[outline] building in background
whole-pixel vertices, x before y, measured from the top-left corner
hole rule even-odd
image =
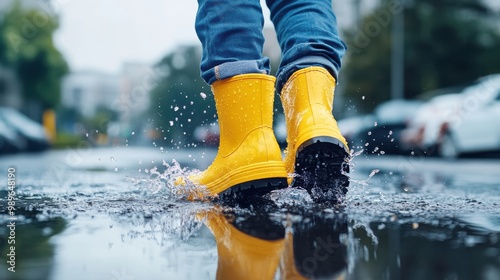
[[[84,117],[91,117],[97,113],[98,109],[104,109],[112,111],[117,111],[117,101],[120,95],[120,81],[119,76],[97,72],[89,71],[87,72],[79,72],[71,73],[64,77],[62,83],[62,96],[61,105],[66,108],[74,110]]]
[[[129,62],[124,64],[120,76],[120,101],[125,110],[128,108],[129,112],[122,112],[121,118],[124,120],[129,120],[142,114],[149,108],[150,99],[148,95],[157,82],[157,75],[151,65],[144,63],[133,63]]]
[[[96,71],[73,72],[64,77],[62,84],[62,92],[60,112],[65,112],[59,120],[59,128],[66,132],[80,134],[96,133],[105,134],[108,140],[98,144],[121,144],[131,135],[134,130],[138,131],[137,138],[142,131],[137,129],[143,126],[144,114],[149,108],[150,96],[151,89],[156,85],[157,78],[152,66],[144,63],[125,63],[119,74],[109,74]],[[90,122],[99,127],[88,127]]]

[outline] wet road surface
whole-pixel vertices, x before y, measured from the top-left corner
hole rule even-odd
[[[500,279],[500,159],[464,159],[454,162],[432,158],[387,156],[355,157],[352,162],[351,185],[344,204],[336,207],[324,204],[313,204],[305,190],[287,189],[270,194],[268,203],[232,208],[209,203],[187,202],[179,198],[178,192],[169,186],[175,176],[205,168],[215,156],[215,151],[185,150],[176,152],[145,148],[112,148],[57,151],[33,155],[0,156],[1,203],[0,212],[0,279],[309,279]],[[15,174],[15,193],[8,193],[8,175]],[[13,216],[9,216],[9,194],[17,198]],[[171,162],[175,158],[179,165]]]

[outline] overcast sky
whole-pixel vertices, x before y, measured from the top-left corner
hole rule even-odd
[[[180,44],[199,44],[194,28],[194,23],[197,7],[197,0],[184,0],[180,1],[166,0],[59,0],[58,8],[61,21],[61,25],[55,36],[56,43],[74,71],[85,70],[97,70],[112,73],[118,73],[124,62],[139,62],[154,63],[158,61],[167,53]]]

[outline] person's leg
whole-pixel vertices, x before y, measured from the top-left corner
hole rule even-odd
[[[215,100],[220,130],[220,141],[217,156],[207,170],[189,178],[194,184],[206,186],[209,195],[218,195],[222,198],[234,199],[267,192],[275,188],[287,186],[286,173],[280,150],[272,129],[275,78],[269,75],[269,59],[262,57],[263,39],[262,31],[263,19],[259,0],[222,1],[218,0],[199,0],[199,9],[195,26],[203,47],[203,52],[201,66],[202,76],[207,83],[211,85]]]
[[[345,46],[338,36],[336,19],[332,9],[330,0],[266,0],[271,12],[271,18],[275,26],[282,51],[282,59],[278,73],[277,88],[280,94],[286,118],[287,132],[287,153],[285,159],[285,164],[288,173],[296,173],[290,180],[293,186],[299,186],[307,189],[315,200],[342,200],[343,194],[347,191],[348,179],[344,172],[348,170],[349,149],[346,142],[339,130],[332,113],[334,93],[338,71],[341,65],[341,59],[345,51]]]
[[[271,19],[275,26],[282,53],[280,67],[277,73],[277,88],[279,92],[282,87],[293,73],[300,69],[312,66],[319,66],[325,68],[336,79],[341,65],[341,60],[345,53],[346,46],[339,37],[336,18],[330,0],[266,0],[268,6],[271,12]]]
[[[258,0],[241,0],[231,1],[209,0],[199,0],[195,26],[197,34],[202,44],[203,52],[202,50],[201,72],[202,78],[210,85],[217,80],[222,80],[240,74],[254,73],[269,74],[270,68],[269,59],[262,56],[264,39],[262,31],[264,21],[260,4]]]

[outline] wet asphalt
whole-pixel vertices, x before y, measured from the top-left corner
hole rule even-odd
[[[157,148],[122,147],[93,149],[50,151],[44,153],[0,156],[0,260],[0,279],[315,279],[500,279],[500,158],[467,158],[453,161],[419,156],[359,155],[352,160],[350,186],[342,205],[314,204],[306,192],[300,189],[286,189],[269,194],[265,203],[227,207],[207,202],[186,202],[172,186],[173,177],[206,168],[215,155],[215,150],[161,150]]]

